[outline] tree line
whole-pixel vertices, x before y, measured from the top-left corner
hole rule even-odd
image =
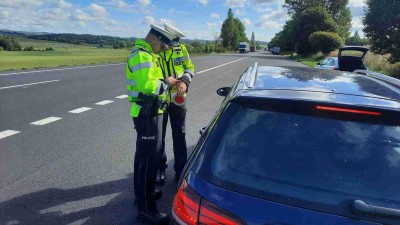
[[[287,8],[290,18],[284,26],[282,31],[276,34],[269,44],[270,47],[278,46],[281,47],[281,51],[294,51],[301,55],[309,55],[321,51],[325,53],[329,52],[341,46],[350,35],[351,19],[351,14],[350,10],[347,6],[349,0],[285,0],[285,7]]]
[[[99,46],[97,47],[105,47],[106,45],[113,46],[114,49],[120,48],[124,48],[133,45],[133,40],[129,38],[124,38],[108,36],[97,35],[83,34],[44,34],[42,35],[28,35],[27,38],[32,39],[52,41],[67,43],[74,44],[94,44]]]
[[[269,47],[279,46],[282,51],[290,51],[298,53],[300,55],[309,55],[320,51],[326,54],[338,48],[343,44],[352,45],[369,45],[374,53],[389,55],[388,61],[392,63],[400,62],[400,1],[374,0],[366,0],[366,4],[365,15],[363,19],[363,23],[365,27],[363,30],[367,38],[361,38],[357,31],[350,37],[351,19],[351,13],[348,6],[349,0],[285,0],[284,8],[287,7],[290,18],[283,27],[283,30],[276,34],[269,44]]]

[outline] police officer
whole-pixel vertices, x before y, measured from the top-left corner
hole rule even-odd
[[[135,158],[134,163],[134,187],[138,214],[138,218],[143,220],[151,224],[168,224],[168,217],[166,214],[159,212],[156,206],[156,198],[155,187],[157,171],[159,167],[161,155],[162,127],[163,114],[166,109],[167,103],[167,94],[169,89],[178,81],[172,77],[164,77],[156,54],[163,50],[168,49],[168,45],[172,40],[175,37],[163,28],[155,25],[151,25],[151,29],[145,39],[136,39],[134,46],[127,62],[126,71],[128,98],[132,103],[130,113],[133,118],[134,126],[137,133]]]
[[[165,23],[163,27],[169,32],[177,37],[170,43],[171,48],[159,53],[161,65],[165,76],[172,76],[179,81],[176,87],[172,88],[168,97],[169,105],[167,109],[167,113],[164,116],[163,126],[162,151],[162,159],[157,176],[157,184],[163,184],[165,179],[165,173],[167,158],[165,152],[165,133],[169,117],[171,125],[173,141],[173,149],[175,161],[174,167],[175,173],[175,179],[178,180],[185,165],[187,160],[187,149],[185,135],[185,133],[186,101],[185,103],[187,89],[194,75],[194,70],[195,66],[192,63],[186,48],[183,44],[179,43],[180,38],[184,37],[183,33],[176,28],[169,24]]]

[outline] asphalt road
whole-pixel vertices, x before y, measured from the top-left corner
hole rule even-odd
[[[136,209],[133,203],[133,159],[135,148],[135,134],[129,113],[130,105],[125,97],[125,68],[123,64],[97,66],[0,73],[0,225],[23,224],[142,224],[135,220]],[[257,62],[261,65],[278,66],[304,66],[280,56],[274,56],[264,52],[259,53],[193,57],[197,74],[190,87],[188,97],[187,132],[187,144],[191,150],[196,143],[199,129],[208,124],[223,99],[214,92],[220,87],[231,86],[247,67]],[[160,187],[164,195],[159,202],[160,211],[170,212],[173,194],[176,189],[173,168],[172,140],[167,139],[166,148],[169,161],[166,184]],[[171,137],[169,130],[166,137]]]

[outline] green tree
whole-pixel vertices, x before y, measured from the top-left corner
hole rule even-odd
[[[327,32],[322,31],[319,31],[312,33],[309,38],[309,40],[312,46],[315,50],[320,51],[325,54],[328,54],[333,51],[337,49],[341,46],[343,41],[337,33]]]
[[[367,7],[366,12],[363,22],[365,26],[364,31],[365,34],[369,39],[371,46],[371,50],[376,53],[381,54],[389,54],[389,62],[393,63],[400,62],[400,15],[399,11],[400,7],[400,1],[396,0],[389,1],[385,0],[366,0]]]
[[[253,45],[255,45],[255,35],[253,31],[252,33],[251,40],[250,44]]]
[[[234,40],[232,43],[232,49],[234,49],[238,48],[239,42],[249,42],[249,41],[246,35],[245,31],[245,27],[244,25],[239,18],[235,18],[234,21],[235,26],[234,33]]]
[[[368,39],[364,38],[361,38],[359,34],[358,35],[358,31],[356,31],[353,36],[350,37],[346,39],[345,43],[347,44],[345,45],[350,45],[363,46],[368,44]]]
[[[317,31],[324,31],[338,33],[338,28],[336,23],[325,9],[321,7],[314,7],[305,10],[297,19],[297,24],[295,34],[295,38],[296,42],[295,47],[297,53],[301,55],[305,55],[310,54],[316,52],[312,47],[309,41],[309,36],[313,33]]]
[[[220,37],[221,37],[223,47],[226,48],[233,50],[237,48],[239,43],[239,42],[244,41],[248,42],[248,38],[246,36],[245,31],[245,27],[242,22],[238,18],[234,18],[234,15],[231,9],[229,9],[227,18],[226,18],[221,27]]]
[[[231,9],[228,10],[228,15],[221,27],[221,29],[220,36],[222,40],[222,44],[224,48],[232,48],[232,44],[235,40],[234,41],[235,31],[235,26],[234,15]]]
[[[313,7],[321,7],[325,9],[331,16],[334,21],[338,24],[338,32],[341,37],[345,39],[350,35],[351,21],[351,13],[349,8],[347,7],[349,0],[285,0],[285,7],[287,8],[290,15],[295,16],[301,14],[306,10]]]
[[[0,47],[1,47],[6,51],[21,51],[22,48],[18,41],[13,37],[10,37],[0,36]]]

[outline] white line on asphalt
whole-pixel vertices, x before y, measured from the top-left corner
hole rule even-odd
[[[20,133],[20,131],[9,130],[5,130],[5,131],[0,132],[0,139],[16,134]]]
[[[129,96],[127,95],[120,95],[122,96],[118,96],[115,98],[122,99],[127,98]]]
[[[102,101],[94,104],[99,105],[104,105],[114,102],[109,100],[105,100],[103,101]]]
[[[33,125],[38,125],[40,126],[48,124],[62,119],[63,118],[55,117],[49,117],[45,119],[43,119],[35,122],[29,123]]]
[[[196,75],[199,74],[215,69],[229,64],[242,60],[247,58],[249,57],[243,57],[245,58],[241,58],[237,60],[236,60],[223,64],[222,64],[218,66],[214,67],[201,71],[195,73]]]
[[[3,74],[0,74],[0,76],[16,75],[18,74],[35,73],[45,72],[58,71],[66,70],[79,69],[86,68],[101,67],[113,65],[118,65],[127,64],[125,63],[115,63],[117,64],[112,64],[96,65],[92,66],[76,67],[65,68],[55,69],[44,70],[36,71],[29,71],[19,72]]]
[[[84,112],[93,109],[91,108],[86,107],[83,107],[76,109],[68,112],[73,113],[75,114]]]
[[[19,85],[4,87],[0,87],[0,91],[2,89],[6,89],[18,87],[29,86],[38,84],[42,84],[46,83],[57,82],[61,80],[49,80],[51,81],[47,81],[41,82],[31,83]]]

